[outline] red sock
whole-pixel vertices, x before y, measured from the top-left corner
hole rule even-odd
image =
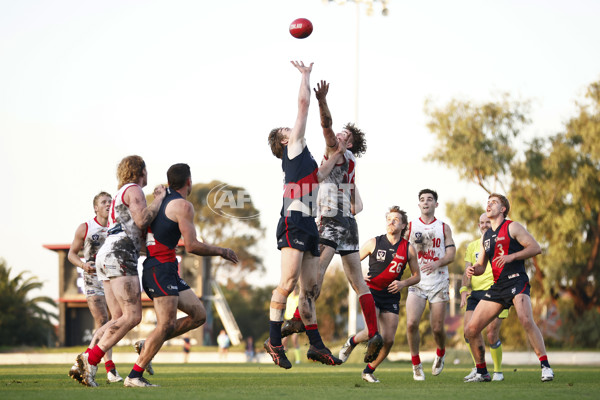
[[[437,348],[436,353],[438,357],[443,357],[445,354],[445,349],[446,348],[442,349]]]
[[[377,317],[375,304],[371,293],[367,293],[358,297],[368,330],[368,334],[369,338],[373,337],[377,333],[378,329],[377,324]]]
[[[547,361],[548,359],[547,355],[545,355],[540,357],[539,356],[539,360],[540,362]]]
[[[421,364],[420,356],[418,355],[414,356],[412,356],[411,359],[413,365],[417,365]]]
[[[114,369],[115,369],[115,365],[113,361],[111,360],[109,360],[105,362],[105,368],[107,372],[109,372]]]
[[[105,353],[98,345],[97,345],[88,352],[88,362],[92,365],[98,365],[103,357],[104,357]]]
[[[297,307],[294,313],[293,318],[293,319],[297,320],[301,320],[301,318],[298,307]]]

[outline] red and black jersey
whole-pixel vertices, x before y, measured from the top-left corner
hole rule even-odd
[[[281,216],[286,216],[288,211],[287,209],[293,200],[299,200],[308,207],[312,215],[316,205],[316,196],[318,192],[318,177],[317,179],[318,166],[306,145],[301,153],[292,159],[288,159],[288,146],[284,146],[282,161],[282,167],[284,174],[284,185],[283,204]]]
[[[396,244],[391,244],[386,235],[382,235],[375,238],[376,242],[375,247],[369,258],[369,271],[370,281],[366,283],[370,288],[379,291],[387,291],[387,287],[395,280],[400,279],[407,265],[408,259],[409,242],[402,237]]]
[[[497,266],[495,258],[502,255],[511,254],[520,251],[524,248],[519,242],[510,236],[509,227],[512,222],[511,220],[504,220],[500,226],[496,230],[490,229],[484,234],[483,239],[484,250],[491,264],[495,283],[500,280],[511,279],[517,274],[525,274],[524,260],[516,260],[501,267]]]
[[[170,262],[176,262],[176,248],[181,236],[178,223],[169,219],[165,213],[166,206],[173,200],[183,198],[179,193],[169,188],[156,217],[153,221],[148,229],[147,242],[147,258],[144,262],[144,267],[151,267]]]

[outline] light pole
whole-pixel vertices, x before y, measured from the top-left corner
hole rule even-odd
[[[381,3],[381,15],[386,17],[389,13],[388,4],[389,0],[323,0],[323,2],[333,2],[339,5],[343,5],[350,1],[356,3],[355,38],[355,90],[354,105],[355,123],[359,124],[359,42],[360,10],[361,2],[367,6],[365,11],[368,16],[372,16],[374,13],[374,3]],[[355,335],[357,330],[356,320],[357,312],[357,294],[349,283],[348,288],[348,335]]]

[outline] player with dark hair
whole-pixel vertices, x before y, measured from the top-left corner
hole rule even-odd
[[[448,225],[435,217],[435,211],[438,206],[438,193],[430,189],[423,189],[418,193],[419,206],[421,213],[420,218],[412,221],[405,236],[416,249],[421,273],[421,279],[419,283],[409,288],[406,302],[407,322],[407,335],[413,367],[413,379],[419,381],[425,380],[425,376],[421,362],[419,352],[420,339],[419,328],[420,322],[427,303],[429,301],[431,327],[437,347],[436,354],[432,367],[432,373],[435,377],[440,374],[444,367],[446,338],[444,324],[447,304],[449,300],[449,277],[447,265],[451,263],[454,259],[456,251],[451,229]]]
[[[144,263],[142,282],[144,290],[153,303],[157,319],[157,325],[145,341],[135,365],[124,382],[125,387],[149,387],[158,386],[150,383],[143,377],[143,373],[152,359],[158,352],[165,341],[183,334],[202,325],[206,320],[206,311],[201,301],[186,282],[179,275],[175,250],[179,241],[182,236],[186,252],[202,256],[220,256],[226,260],[237,264],[238,258],[232,250],[198,242],[193,220],[194,210],[192,203],[186,200],[192,189],[191,173],[188,164],[175,164],[168,169],[167,176],[169,187],[157,215],[148,228],[147,243],[147,257]],[[177,319],[177,310],[184,312],[186,316]]]
[[[96,271],[103,284],[108,303],[114,299],[123,313],[119,318],[110,320],[97,331],[98,341],[96,345],[91,344],[85,352],[78,355],[77,361],[82,378],[81,383],[87,386],[96,387],[95,376],[98,364],[106,352],[111,348],[142,320],[141,294],[138,273],[138,260],[146,229],[156,216],[165,194],[165,188],[161,185],[155,188],[153,201],[148,207],[142,188],[147,185],[147,172],[144,160],[140,156],[127,156],[117,166],[117,177],[119,182],[118,191],[113,200],[110,208],[108,236],[96,257]]]
[[[282,169],[284,173],[284,187],[283,204],[277,230],[278,247],[281,251],[281,276],[279,284],[273,292],[270,305],[270,334],[263,346],[277,366],[287,369],[293,367],[286,355],[281,340],[281,327],[283,323],[287,299],[299,279],[300,283],[299,308],[301,317],[306,329],[310,344],[307,354],[307,358],[329,365],[338,365],[342,362],[332,355],[329,349],[324,344],[318,330],[315,306],[319,250],[318,246],[319,234],[314,220],[313,213],[321,172],[306,145],[305,134],[310,98],[310,76],[313,64],[306,66],[301,62],[291,62],[300,72],[302,76],[298,99],[298,111],[296,121],[293,128],[276,128],[269,133],[269,143],[272,153],[282,160]]]
[[[339,159],[328,176],[324,178],[319,191],[317,221],[319,229],[320,255],[317,293],[319,297],[326,271],[335,253],[340,254],[345,273],[352,287],[357,294],[368,330],[368,343],[364,359],[365,363],[374,362],[384,342],[378,331],[376,307],[372,296],[362,274],[359,251],[358,227],[354,216],[361,211],[363,206],[355,182],[356,156],[360,157],[366,150],[365,134],[353,124],[347,124],[341,132],[337,134],[332,130],[332,118],[327,102],[329,84],[322,80],[315,91],[319,105],[321,124],[326,143],[325,153],[323,163],[330,162],[341,143],[345,143],[347,149]],[[294,318],[287,321],[282,330],[283,335],[304,331],[304,327],[297,313]]]
[[[372,362],[368,363],[362,373],[363,380],[373,383],[381,382],[372,374],[388,355],[393,344],[399,320],[399,306],[401,291],[404,287],[409,287],[419,282],[420,276],[416,252],[413,246],[403,238],[408,223],[406,213],[397,206],[392,206],[386,216],[386,234],[371,239],[362,246],[360,252],[360,259],[364,260],[369,255],[369,268],[366,280],[376,305],[379,325],[383,339],[383,346],[376,359]],[[365,329],[348,339],[340,351],[339,358],[345,362],[357,344],[368,340],[368,329]],[[401,280],[407,264],[411,267],[411,276],[407,279]]]
[[[491,228],[483,234],[479,256],[476,263],[466,268],[465,274],[470,278],[484,273],[487,263],[491,261],[494,283],[478,304],[464,330],[465,337],[469,342],[473,356],[476,362],[477,373],[466,382],[487,382],[491,380],[485,361],[485,349],[481,333],[502,311],[513,306],[533,348],[540,361],[542,382],[553,380],[554,374],[547,357],[543,336],[534,320],[530,296],[530,285],[523,261],[541,253],[541,247],[529,232],[519,223],[506,219],[510,206],[507,197],[493,192],[488,198],[486,213],[491,222]]]
[[[83,273],[84,290],[89,310],[94,320],[94,327],[96,331],[109,320],[109,308],[112,319],[117,319],[122,314],[119,305],[111,298],[107,299],[112,301],[107,305],[103,284],[98,279],[95,266],[96,254],[106,239],[108,227],[108,216],[112,198],[108,192],[100,192],[94,197],[93,202],[95,217],[81,224],[77,229],[67,257],[73,265],[82,269]],[[123,380],[119,375],[112,359],[112,350],[108,350],[104,357],[107,374],[107,382],[112,383],[119,382]],[[69,376],[78,381],[82,381],[77,361],[69,372]],[[98,336],[94,335],[92,345],[97,344]],[[79,252],[83,250],[83,261],[79,256]]]

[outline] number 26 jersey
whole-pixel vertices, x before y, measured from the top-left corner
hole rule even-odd
[[[366,283],[370,288],[379,291],[387,291],[387,287],[395,280],[400,280],[408,261],[408,256],[409,242],[402,237],[396,244],[391,244],[387,238],[387,235],[382,235],[375,238],[376,242],[375,247],[369,258],[369,271],[370,281]]]

